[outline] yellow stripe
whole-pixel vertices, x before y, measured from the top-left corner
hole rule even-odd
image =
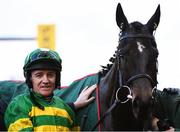
[[[18,120],[13,123],[9,126],[8,131],[18,131],[26,128],[33,127],[32,123],[29,118],[23,118],[22,120],[22,118]]]
[[[34,131],[42,132],[46,132],[44,131],[49,132],[52,131],[50,132],[61,131],[70,131],[70,129],[66,127],[60,126],[46,125],[42,125],[44,126],[34,127]]]
[[[76,126],[72,128],[71,131],[80,131],[80,126]]]
[[[73,122],[70,116],[67,112],[66,110],[58,108],[52,107],[46,107],[44,108],[46,109],[42,110],[37,107],[32,107],[32,109],[30,113],[29,114],[30,117],[36,116],[47,115],[56,116],[60,116],[68,119],[71,123],[72,125]]]

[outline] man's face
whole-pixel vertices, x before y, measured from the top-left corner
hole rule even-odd
[[[32,71],[31,75],[31,79],[33,87],[33,91],[34,91],[40,94],[45,97],[50,96],[53,92],[55,88],[56,74],[57,73],[53,70],[35,70],[33,71]]]

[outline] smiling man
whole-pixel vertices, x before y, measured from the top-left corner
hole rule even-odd
[[[25,60],[24,71],[24,75],[26,79],[26,82],[29,88],[29,92],[22,95],[17,96],[9,105],[6,111],[5,116],[5,123],[8,131],[69,131],[73,130],[75,131],[79,130],[79,126],[76,126],[75,119],[75,114],[73,109],[77,109],[86,105],[93,101],[95,97],[89,97],[92,92],[97,87],[94,85],[87,89],[83,90],[79,97],[75,102],[70,105],[66,104],[63,100],[58,97],[54,96],[53,92],[60,85],[61,71],[61,60],[57,52],[49,50],[36,49],[27,56]]]
[[[34,92],[38,93],[44,96],[45,97],[49,97],[47,96],[52,95],[55,88],[55,82],[56,76],[56,72],[52,70],[34,70],[36,71],[32,71],[31,76],[32,76],[31,80],[33,85],[33,88]]]

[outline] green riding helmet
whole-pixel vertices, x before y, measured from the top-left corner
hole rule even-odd
[[[26,79],[26,82],[29,88],[32,88],[32,85],[30,77],[33,70],[43,69],[54,70],[56,71],[56,87],[59,86],[60,86],[60,81],[61,75],[60,73],[62,68],[61,63],[62,62],[60,57],[58,53],[55,51],[47,49],[42,49],[40,48],[33,51],[26,57],[23,69],[24,71],[24,75]]]

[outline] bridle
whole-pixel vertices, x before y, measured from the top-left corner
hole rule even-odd
[[[155,40],[154,36],[153,35],[139,34],[129,34],[121,35],[120,33],[120,37],[119,41],[120,41],[127,38],[147,38]]]
[[[123,84],[122,71],[121,73],[120,66],[120,57],[121,57],[123,56],[118,54],[120,54],[119,51],[120,51],[119,49],[116,53],[116,58],[118,62],[117,61],[118,67],[119,83],[119,87],[116,92],[116,97],[113,104],[111,106],[104,114],[100,119],[94,126],[91,131],[94,131],[97,127],[105,118],[117,105],[117,104],[122,103],[122,104],[126,103],[130,100],[132,99],[132,94],[130,86],[131,83],[136,80],[140,78],[145,78],[149,80],[151,82],[152,86],[154,86],[152,90],[152,96],[154,92],[155,93],[157,88],[156,87],[157,84],[152,78],[149,74],[143,73],[137,74],[130,77],[125,84]],[[128,34],[120,36],[119,42],[120,41],[121,41],[128,38],[143,38],[150,39],[154,40],[155,39],[153,35],[137,34]],[[121,100],[118,95],[118,93],[119,93],[121,89],[122,89],[124,88],[128,89],[129,93],[127,95],[125,100]],[[152,98],[154,98],[153,95]]]
[[[117,89],[116,94],[116,99],[118,102],[123,104],[128,102],[128,101],[132,99],[132,94],[131,89],[129,84],[131,83],[129,82],[132,82],[140,78],[146,78],[151,81],[151,83],[152,85],[152,81],[153,82],[155,82],[151,80],[153,79],[147,74],[138,74],[136,75],[135,75],[128,79],[127,84],[129,85],[122,85]],[[120,94],[117,94],[121,91],[120,90],[124,89],[122,88],[126,88],[128,91],[128,93],[125,99],[121,100],[123,99],[120,99],[118,95]],[[154,86],[152,90],[152,96],[153,94],[152,98],[154,98],[154,93],[155,93],[157,88],[155,88],[157,87],[153,85],[151,86]]]
[[[132,94],[130,86],[132,83],[134,81],[140,78],[144,78],[148,79],[151,83],[151,84],[153,87],[152,92],[152,96],[153,94],[156,90],[157,89],[156,87],[157,83],[154,81],[150,75],[146,73],[142,73],[131,76],[124,84],[123,81],[122,74],[120,68],[120,61],[122,56],[123,56],[121,52],[119,51],[121,50],[118,50],[116,56],[118,66],[119,80],[119,87],[117,91],[116,92],[116,101],[117,99],[119,103],[125,103],[129,101],[131,98],[132,100]],[[120,36],[120,37],[119,41],[121,41],[128,38],[143,38],[155,40],[155,39],[153,35],[141,34],[127,34]],[[124,100],[120,100],[118,97],[118,92],[123,88],[124,88],[128,89],[129,93],[127,96],[128,97]]]

